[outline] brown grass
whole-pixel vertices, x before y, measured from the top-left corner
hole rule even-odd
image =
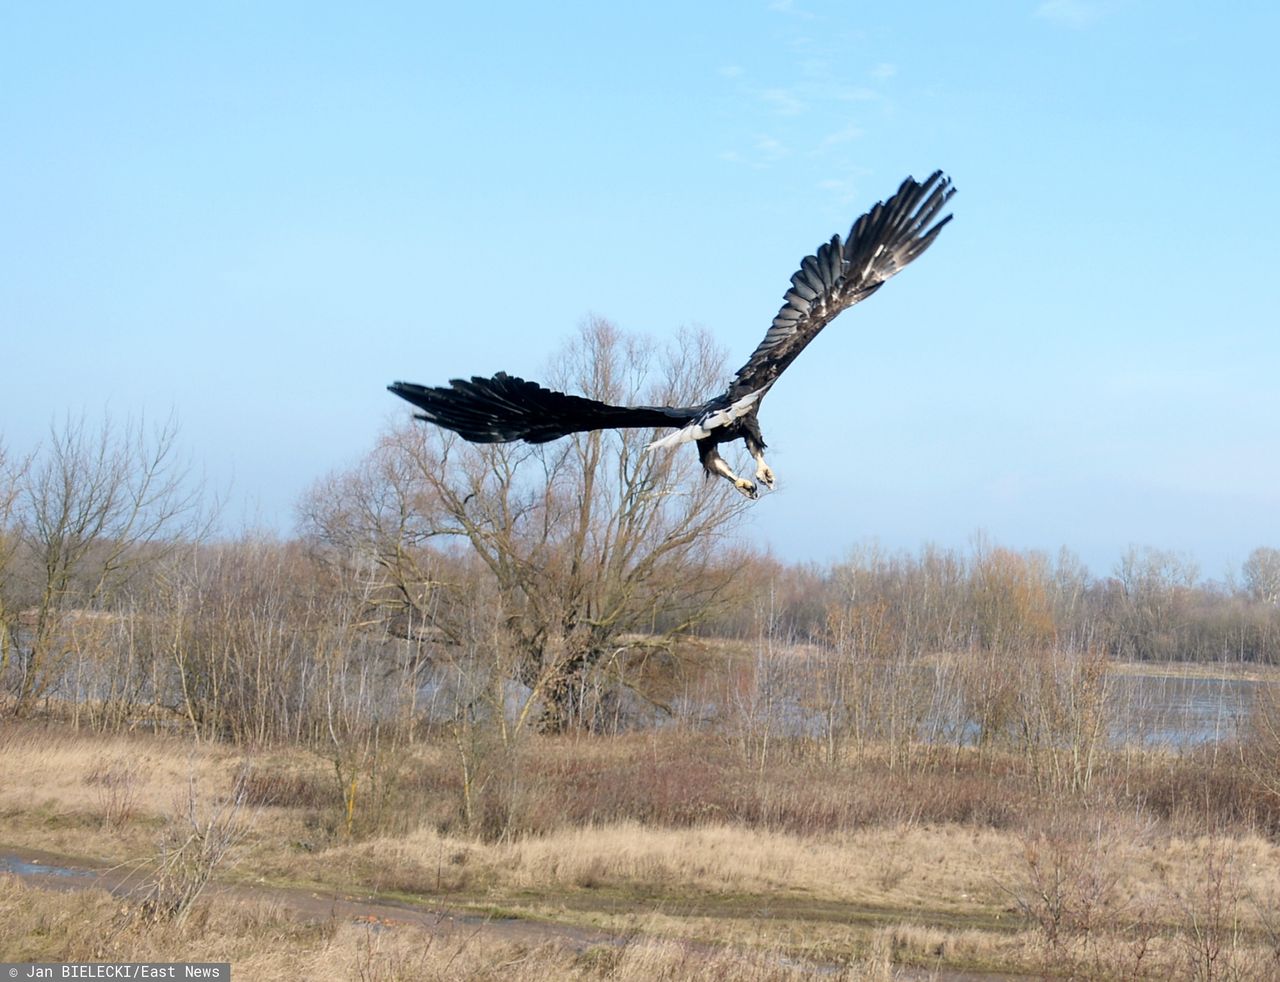
[[[766,763],[743,763],[728,743],[676,731],[589,739],[529,739],[485,790],[486,823],[468,830],[461,819],[456,761],[447,743],[417,743],[400,754],[384,806],[394,817],[344,830],[341,793],[324,758],[298,749],[255,753],[243,790],[256,815],[249,835],[235,849],[233,879],[386,893],[421,902],[509,912],[653,939],[586,955],[563,945],[531,950],[486,946],[484,958],[456,938],[423,946],[338,925],[303,927],[279,910],[233,911],[224,900],[201,900],[187,923],[143,929],[104,897],[77,896],[65,921],[37,892],[8,883],[5,949],[53,959],[85,953],[203,957],[217,945],[253,978],[333,957],[352,978],[489,977],[504,960],[513,967],[503,978],[687,978],[723,964],[726,978],[790,978],[778,953],[877,972],[890,962],[1133,977],[1273,978],[1280,933],[1280,850],[1272,839],[1274,802],[1250,783],[1243,757],[1224,751],[1116,754],[1090,795],[1040,795],[1023,780],[1015,757],[957,751],[923,753],[909,770],[869,752],[831,766],[798,745],[781,744]],[[215,798],[230,792],[246,756],[226,747],[163,737],[87,737],[56,726],[10,726],[0,733],[0,814],[5,844],[142,865],[153,861],[174,832],[175,807],[193,777]],[[681,947],[675,939],[734,946],[736,954]],[[97,927],[77,934],[76,917]]]
[[[264,980],[328,979],[377,980],[496,980],[522,982],[608,979],[623,982],[701,978],[733,979],[748,982],[790,982],[813,977],[811,968],[777,951],[736,951],[639,938],[613,945],[579,946],[553,942],[532,944],[496,938],[483,927],[454,930],[400,926],[393,930],[355,923],[301,921],[279,907],[217,899],[205,903],[185,924],[155,924],[133,916],[127,905],[99,889],[68,894],[29,887],[10,877],[0,877],[0,959],[14,961],[231,961],[236,976]],[[824,966],[826,976],[838,979],[888,979],[885,969],[857,961],[843,966]]]

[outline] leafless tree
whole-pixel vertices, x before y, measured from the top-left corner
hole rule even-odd
[[[15,606],[13,579],[16,574],[15,561],[19,540],[15,523],[15,512],[20,486],[20,475],[26,471],[26,462],[20,465],[14,462],[4,444],[0,442],[0,680],[4,677],[6,670],[9,666],[17,629],[18,611]]]
[[[1117,566],[1116,575],[1122,589],[1122,622],[1119,633],[1122,656],[1143,660],[1168,660],[1178,657],[1181,638],[1187,623],[1187,609],[1199,572],[1194,562],[1174,552],[1147,547],[1141,549],[1133,547],[1126,552]]]
[[[938,653],[926,640],[939,629],[929,624],[937,608],[948,606],[934,588],[939,584],[921,566],[903,556],[890,557],[871,545],[855,551],[834,576],[838,594],[828,606],[826,640],[832,650],[831,666],[817,678],[829,686],[825,722],[829,722],[830,759],[836,759],[834,744],[846,741],[858,755],[873,747],[885,752],[891,769],[907,767],[920,743],[931,717],[942,718],[933,712],[937,690],[934,673],[925,663],[928,656]]]
[[[1260,547],[1253,550],[1244,563],[1242,570],[1246,589],[1252,599],[1257,602],[1272,605],[1280,605],[1280,549]]]
[[[372,610],[398,621],[398,630],[424,632],[442,647],[458,646],[466,632],[468,600],[484,583],[504,615],[503,643],[513,679],[527,688],[544,731],[591,724],[590,676],[620,650],[665,645],[698,623],[726,593],[736,565],[731,531],[744,503],[704,480],[693,454],[644,451],[650,432],[596,430],[537,447],[521,444],[471,445],[435,427],[409,423],[386,435],[372,455],[353,471],[322,482],[303,503],[304,528],[332,562],[365,555],[385,576]],[[596,318],[586,325],[553,365],[551,383],[611,403],[692,403],[722,375],[722,358],[703,334],[686,333],[665,353],[645,339],[628,336]]]
[[[67,642],[67,619],[75,611],[98,611],[139,569],[201,532],[200,498],[176,452],[177,423],[172,419],[150,429],[142,421],[116,426],[108,419],[94,432],[81,417],[53,426],[48,443],[35,454],[18,479],[12,526],[12,574],[1,583],[0,615],[6,637],[4,675],[15,697],[15,711],[21,715],[59,683],[71,650]]]

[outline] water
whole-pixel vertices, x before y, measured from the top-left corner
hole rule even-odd
[[[1246,727],[1258,695],[1277,683],[1244,679],[1212,678],[1190,678],[1174,675],[1153,674],[1132,676],[1118,675],[1111,679],[1115,724],[1111,733],[1115,742],[1155,746],[1188,747],[1234,738]]]
[[[1107,701],[1108,737],[1112,746],[1139,746],[1184,749],[1248,736],[1251,715],[1262,693],[1280,693],[1280,682],[1237,678],[1200,678],[1154,672],[1147,674],[1114,674],[1109,677]],[[933,705],[926,712],[919,728],[919,738],[928,742],[977,744],[979,725],[968,716],[952,680],[941,679],[936,682]],[[784,691],[768,709],[780,734],[814,737],[821,733],[826,721],[800,696]],[[716,715],[714,704],[706,709],[707,715]]]
[[[1154,670],[1140,674],[1113,673],[1107,678],[1109,737],[1112,744],[1183,749],[1236,738],[1246,730],[1259,693],[1280,690],[1280,682],[1238,678],[1200,678]],[[610,712],[604,724],[624,729],[692,724],[696,726],[747,725],[769,729],[779,735],[819,738],[828,723],[821,711],[815,711],[814,689],[821,665],[798,663],[779,680],[747,673],[738,697],[701,690],[670,699],[670,714],[642,701],[624,697]],[[925,709],[919,736],[926,741],[972,743],[977,741],[978,725],[965,717],[957,679],[932,667],[885,679],[882,686],[919,685],[932,705]],[[446,718],[453,703],[443,681],[432,677],[420,690],[419,709],[435,722]],[[529,695],[528,688],[509,682],[505,691],[507,716],[515,719]]]
[[[97,875],[86,870],[56,866],[23,859],[17,855],[9,854],[0,854],[0,872],[7,873],[23,877],[42,876],[50,876],[70,878],[83,878],[92,877]]]

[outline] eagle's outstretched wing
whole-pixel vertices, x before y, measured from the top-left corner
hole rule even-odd
[[[448,387],[429,387],[397,381],[387,388],[422,410],[418,417],[456,432],[469,442],[492,443],[520,440],[541,444],[575,432],[612,428],[682,427],[695,418],[700,409],[675,407],[620,407],[546,389],[538,384],[500,372],[490,378],[474,377],[469,380],[452,379]]]
[[[891,198],[877,205],[855,221],[844,244],[838,234],[804,260],[768,333],[729,386],[728,397],[733,400],[769,386],[826,324],[844,310],[862,300],[928,248],[951,215],[934,221],[954,192],[950,180],[937,170],[922,184],[909,176]]]

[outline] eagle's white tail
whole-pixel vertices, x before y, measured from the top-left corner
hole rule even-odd
[[[729,407],[709,412],[682,428],[649,443],[646,447],[646,451],[677,446],[684,443],[700,440],[710,435],[715,429],[728,425],[749,413],[767,389],[763,388],[750,393],[733,403]]]

